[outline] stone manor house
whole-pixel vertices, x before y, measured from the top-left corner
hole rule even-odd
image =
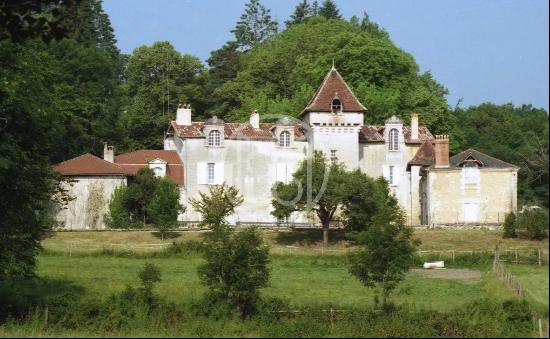
[[[167,176],[180,187],[181,203],[188,208],[179,218],[186,222],[200,222],[200,216],[188,202],[188,197],[195,197],[210,186],[225,182],[238,188],[244,197],[244,202],[228,220],[232,223],[276,223],[271,213],[271,188],[276,181],[288,182],[301,162],[311,150],[320,150],[332,161],[342,162],[348,169],[359,169],[371,177],[384,176],[408,217],[410,225],[446,226],[502,224],[505,214],[517,209],[517,167],[471,149],[449,158],[449,138],[445,135],[434,136],[426,127],[419,126],[419,114],[411,114],[410,126],[405,126],[398,117],[391,117],[382,125],[364,125],[364,117],[369,110],[361,104],[334,66],[329,72],[308,105],[300,114],[298,119],[268,116],[273,123],[260,123],[260,113],[253,111],[247,123],[227,123],[215,116],[203,122],[193,122],[191,106],[182,104],[178,107],[175,120],[170,123],[164,141],[164,150],[141,150],[115,156],[113,147],[105,145],[103,160],[88,153],[54,166],[56,170],[73,181],[70,191],[75,199],[66,208],[58,210],[57,219],[59,229],[104,229],[103,216],[107,211],[108,201],[115,187],[126,184],[143,167],[151,168],[157,176]],[[297,223],[318,223],[314,216],[296,212],[286,222]]]

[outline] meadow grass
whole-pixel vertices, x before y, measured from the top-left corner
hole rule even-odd
[[[548,310],[549,304],[549,270],[548,266],[542,266],[542,267],[530,265],[520,265],[508,264],[507,268],[519,281],[525,291],[529,301],[537,305],[537,304]]]

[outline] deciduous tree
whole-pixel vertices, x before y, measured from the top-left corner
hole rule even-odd
[[[244,199],[236,187],[225,184],[219,185],[211,185],[208,189],[208,193],[204,192],[199,192],[200,198],[190,198],[189,201],[192,206],[202,217],[202,224],[214,229],[227,224],[226,218],[234,213],[235,209],[243,203]]]

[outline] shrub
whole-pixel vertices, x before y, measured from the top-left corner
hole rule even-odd
[[[177,218],[179,213],[185,209],[179,202],[179,193],[177,185],[167,179],[163,178],[158,180],[155,188],[154,195],[147,207],[147,211],[155,228],[159,230],[163,239],[167,230],[175,228],[177,225]]]
[[[506,238],[515,238],[517,237],[516,230],[516,216],[513,212],[506,214],[503,227],[504,231],[503,237]]]
[[[249,228],[235,234],[228,226],[217,226],[214,231],[206,235],[204,256],[207,262],[198,268],[199,275],[203,283],[209,287],[212,296],[216,296],[225,301],[229,301],[237,313],[243,317],[254,312],[258,301],[259,295],[258,289],[267,285],[270,275],[268,266],[269,260],[268,248],[264,244],[261,235],[253,228]]]
[[[124,203],[125,196],[127,188],[124,186],[120,186],[115,189],[112,194],[109,203],[109,211],[105,217],[105,220],[107,227],[115,229],[122,229],[130,227],[130,220],[129,215],[125,208]]]
[[[518,215],[517,224],[518,228],[526,231],[527,235],[530,239],[537,240],[541,240],[548,237],[549,222],[548,217],[548,211],[541,209],[528,209]]]

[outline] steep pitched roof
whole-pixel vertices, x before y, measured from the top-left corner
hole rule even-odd
[[[325,77],[321,85],[318,89],[315,94],[301,114],[302,115],[308,112],[332,112],[332,102],[334,98],[338,98],[341,102],[342,106],[342,111],[347,112],[365,112],[366,108],[361,104],[345,81],[337,70],[333,67]]]
[[[481,164],[481,167],[486,168],[519,168],[519,167],[503,161],[485,154],[474,149],[470,148],[450,158],[449,161],[451,167],[461,167],[465,163],[469,161],[475,161]]]
[[[127,175],[132,176],[136,176],[140,168],[148,168],[151,161],[158,159],[160,159],[166,162],[166,173],[167,177],[180,186],[184,185],[184,170],[183,163],[176,151],[158,150],[140,150],[119,155],[114,158],[115,163],[122,168]]]
[[[409,171],[411,166],[430,166],[435,164],[435,149],[431,141],[425,141],[422,145],[418,150],[414,157],[408,162],[407,167]]]
[[[275,141],[274,128],[278,125],[271,123],[261,123],[259,129],[255,129],[248,123],[224,123],[224,138],[231,140],[245,140],[268,141]],[[177,125],[175,121],[172,121],[168,131],[168,133],[174,133],[183,138],[206,138],[203,130],[206,124],[203,122],[193,122],[190,126]],[[294,124],[294,130],[295,140],[301,141],[306,140],[304,128],[299,124]]]
[[[54,170],[63,175],[68,176],[95,176],[118,175],[125,175],[124,169],[117,165],[104,160],[89,153],[87,153],[60,163],[54,166]]]

